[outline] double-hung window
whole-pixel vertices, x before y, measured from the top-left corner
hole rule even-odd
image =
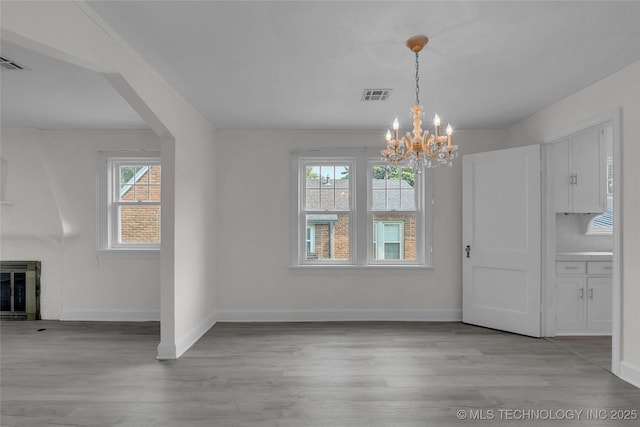
[[[303,197],[301,201],[301,222],[305,230],[305,249],[302,255],[303,261],[336,262],[350,262],[352,250],[351,228],[353,207],[353,200],[352,181],[350,175],[353,165],[353,159],[319,159],[305,159],[301,164],[301,182]]]
[[[100,245],[102,249],[159,249],[161,238],[161,173],[160,158],[149,153],[138,155],[119,153],[106,154],[103,159],[105,166],[104,170],[103,203],[101,207],[101,228]]]
[[[411,168],[388,167],[379,160],[379,153],[363,150],[351,151],[334,150],[295,153],[292,164],[293,198],[292,216],[294,220],[292,235],[292,265],[302,267],[325,266],[367,268],[411,267],[430,266],[430,230],[429,226],[430,206],[431,195],[427,183],[430,175],[428,169],[419,173]]]

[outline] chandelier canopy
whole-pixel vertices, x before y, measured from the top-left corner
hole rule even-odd
[[[419,53],[428,42],[428,37],[421,35],[410,37],[406,42],[407,47],[415,53],[416,59],[415,63],[416,71],[415,77],[416,85],[416,103],[411,108],[413,123],[413,135],[408,132],[400,140],[399,135],[399,124],[397,116],[393,123],[393,133],[387,129],[386,138],[386,148],[380,152],[388,165],[399,166],[405,165],[413,167],[419,174],[423,166],[431,168],[444,164],[452,165],[452,159],[458,156],[457,145],[452,145],[452,126],[447,124],[445,136],[441,134],[441,128],[440,117],[436,114],[434,118],[434,133],[430,135],[428,130],[422,130],[422,123],[423,109],[419,101]]]

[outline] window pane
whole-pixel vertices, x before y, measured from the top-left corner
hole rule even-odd
[[[343,176],[334,182],[335,188],[335,210],[341,211],[345,211],[350,209],[349,183],[348,173],[348,169],[346,169],[347,173],[347,177]]]
[[[305,210],[310,211],[315,211],[320,210],[320,193],[319,189],[313,189],[307,188],[305,196]]]
[[[149,206],[131,205],[129,206],[119,206],[119,213],[120,229],[119,243],[160,243],[160,206],[155,205]]]
[[[307,239],[305,259],[310,260],[349,260],[349,214],[339,214],[307,214],[306,219]]]
[[[385,248],[384,259],[392,259],[399,260],[400,258],[400,243],[385,243]]]
[[[11,311],[12,307],[11,306],[11,293],[11,273],[7,272],[2,272],[0,275],[0,311]]]
[[[608,159],[607,168],[606,186],[607,188],[607,210],[602,214],[592,219],[589,224],[589,232],[604,233],[613,233],[613,210],[612,212],[613,204],[613,170],[612,159]]]
[[[400,237],[400,225],[398,224],[384,224],[384,238],[385,242],[398,242],[401,240]]]
[[[314,234],[315,230],[310,227],[306,227],[306,252],[309,253],[315,253],[315,236]]]
[[[393,167],[388,168],[381,166],[373,166],[371,172],[372,177],[371,188],[371,207],[373,211],[410,210],[416,210],[415,200],[414,177],[413,169]]]
[[[14,275],[14,311],[21,312],[26,311],[26,273],[22,272],[20,273],[16,272]]]
[[[150,186],[149,191],[149,200],[154,201],[161,201],[161,169],[160,165],[150,166],[149,179]]]
[[[380,260],[389,260],[393,259],[416,260],[416,214],[400,214],[388,213],[386,214],[374,214],[373,219],[373,259]]]
[[[591,220],[591,226],[592,230],[601,231],[613,231],[613,213],[612,208],[608,208],[604,213],[596,217]]]
[[[144,184],[140,185],[136,184],[134,187],[135,200],[138,201],[148,201],[149,199],[149,191],[148,185]]]
[[[127,166],[120,166],[119,171],[120,180],[120,184],[125,184],[130,183],[135,174],[135,166],[129,165],[125,165]]]
[[[318,210],[325,211],[346,211],[350,209],[350,194],[349,167],[345,165],[308,165],[305,169],[305,202],[304,209],[308,211]]]
[[[386,210],[386,200],[385,202],[386,194],[386,190],[382,189],[372,189],[372,197],[371,206],[372,210],[377,211]]]
[[[159,202],[161,199],[161,186],[159,185],[150,185],[148,190],[149,194],[149,200],[152,201]]]
[[[120,182],[118,198],[120,200],[126,200],[131,201],[135,200],[135,191],[133,185],[135,181],[134,177],[135,175],[135,167],[131,166],[122,166],[119,168],[120,172]]]
[[[160,201],[161,187],[161,167],[158,165],[151,166],[145,165],[121,165],[119,168],[120,181],[119,192],[119,201]]]
[[[148,178],[148,173],[149,167],[147,166],[139,165],[134,167],[136,172],[135,177],[136,183],[147,185],[149,181]]]

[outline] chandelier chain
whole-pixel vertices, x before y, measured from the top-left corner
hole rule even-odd
[[[415,77],[416,83],[416,105],[420,105],[419,96],[419,63],[418,56],[419,56],[418,52],[415,53],[416,61],[416,73]]]

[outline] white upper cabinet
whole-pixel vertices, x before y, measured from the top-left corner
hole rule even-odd
[[[575,134],[567,138],[551,144],[551,160],[553,172],[555,211],[563,213],[602,213],[606,211],[606,160],[605,127],[599,126]]]

